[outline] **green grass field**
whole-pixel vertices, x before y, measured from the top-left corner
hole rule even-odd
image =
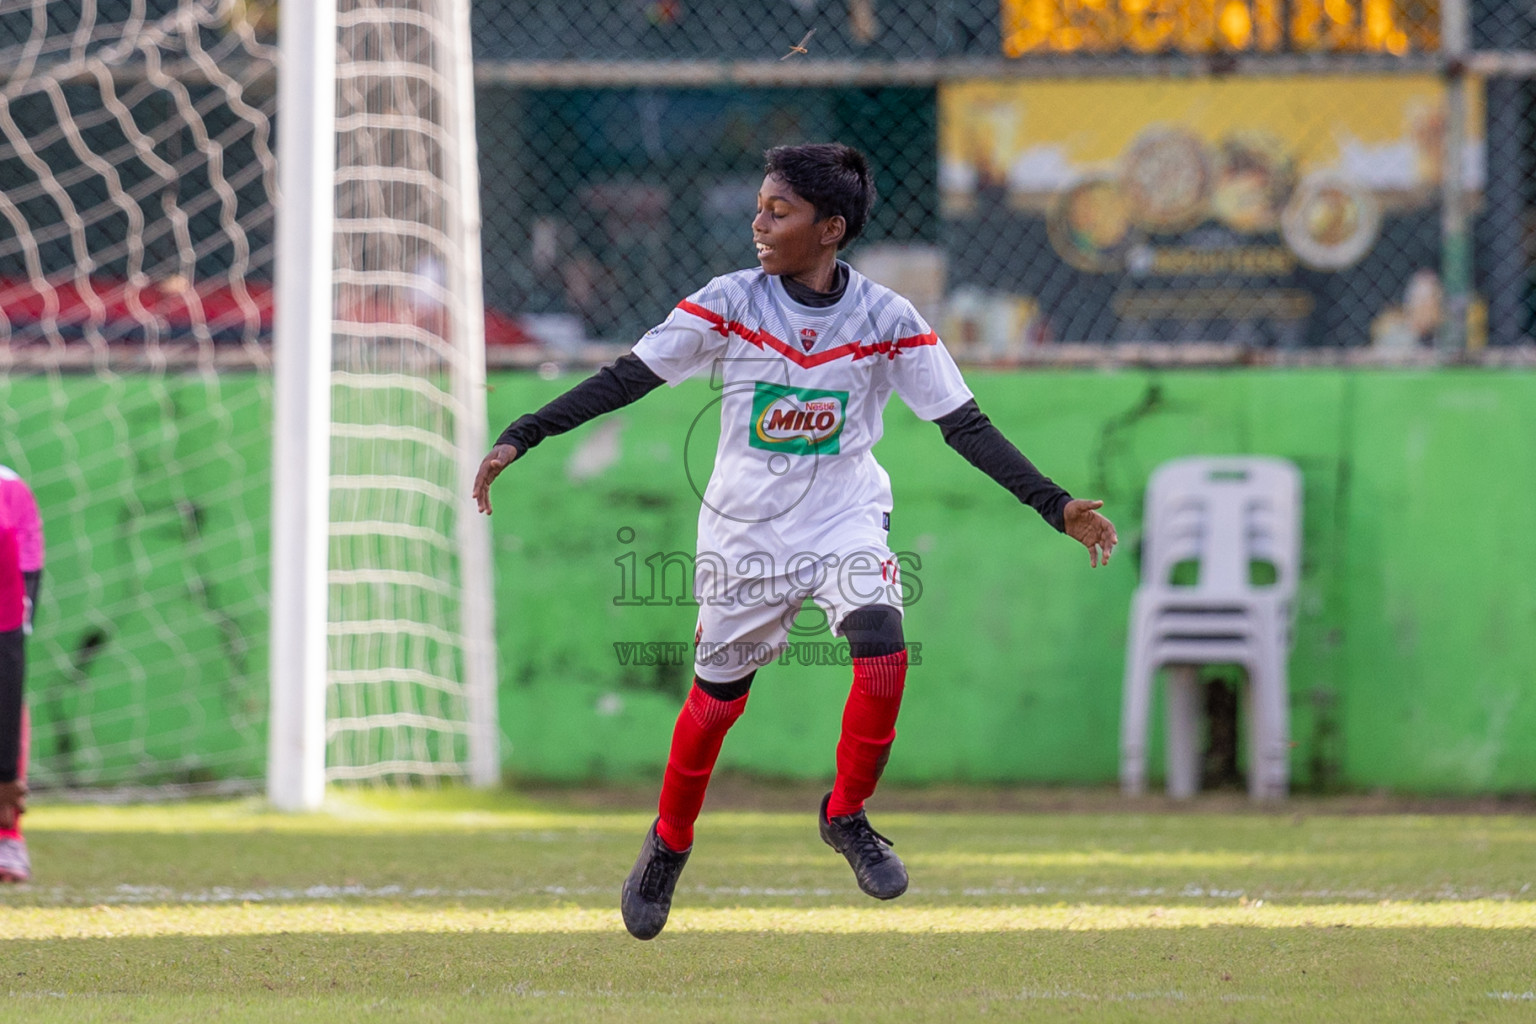
[[[1536,818],[1525,814],[1363,813],[1349,804],[1299,800],[1267,814],[1222,797],[1177,811],[1155,802],[1132,806],[1103,794],[1006,810],[918,811],[952,802],[942,794],[894,795],[870,808],[876,826],[895,837],[912,874],[912,890],[889,905],[862,896],[842,859],[820,844],[814,826],[814,790],[707,809],[666,933],[647,944],[626,935],[616,897],[651,815],[637,801],[621,810],[575,794],[545,799],[455,793],[341,796],[321,815],[278,817],[252,801],[121,807],[41,805],[28,818],[36,881],[0,893],[0,960],[8,1014],[21,1021],[747,1021],[780,1022],[1032,1020],[1151,1021],[1495,1021],[1536,1019]]]

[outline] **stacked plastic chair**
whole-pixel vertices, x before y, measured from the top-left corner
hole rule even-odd
[[[1186,799],[1198,791],[1201,759],[1198,665],[1235,663],[1246,670],[1248,686],[1249,792],[1254,799],[1284,798],[1289,784],[1289,712],[1287,666],[1299,565],[1301,480],[1297,467],[1283,459],[1258,457],[1192,457],[1166,463],[1154,472],[1148,485],[1143,536],[1143,578],[1132,604],[1123,700],[1120,779],[1123,793],[1137,796],[1145,791],[1148,720],[1157,669],[1170,668],[1166,695],[1168,793]],[[1189,585],[1174,584],[1175,569],[1185,562],[1197,565],[1196,581]],[[1254,583],[1256,564],[1272,565],[1273,581]]]

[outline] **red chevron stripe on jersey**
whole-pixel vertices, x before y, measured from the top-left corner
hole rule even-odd
[[[688,300],[683,300],[676,308],[712,323],[715,331],[726,337],[734,334],[761,349],[765,347],[773,349],[803,368],[811,368],[848,356],[856,361],[869,356],[884,354],[890,360],[906,349],[938,344],[938,336],[933,330],[925,334],[867,344],[857,341],[849,343],[818,353],[808,355],[766,331],[747,327],[736,321],[728,321],[717,313]]]

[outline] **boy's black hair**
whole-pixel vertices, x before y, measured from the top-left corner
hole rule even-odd
[[[783,179],[795,193],[813,204],[818,222],[839,214],[845,220],[846,230],[837,248],[843,249],[863,232],[876,196],[875,185],[868,161],[860,151],[839,143],[816,143],[771,148],[765,153],[765,172]]]

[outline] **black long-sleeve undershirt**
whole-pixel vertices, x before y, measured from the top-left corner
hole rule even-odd
[[[633,403],[665,382],[638,357],[631,353],[624,355],[533,413],[522,416],[505,429],[495,444],[512,444],[522,455],[548,437],[564,433],[594,418]]]
[[[991,422],[973,398],[950,413],[933,421],[940,427],[945,441],[956,451],[1020,500],[1034,509],[1056,530],[1064,533],[1064,509],[1072,496],[1038,470]]]
[[[973,399],[936,421],[948,445],[1024,503],[1035,509],[1053,528],[1064,532],[1063,510],[1071,496],[1042,473],[983,414]],[[497,440],[497,444],[512,444],[523,454],[548,437],[564,433],[592,419],[635,402],[665,382],[638,357],[628,353],[537,410],[514,421]]]
[[[846,291],[850,279],[847,266],[839,261],[834,264],[833,284],[829,292],[818,292],[787,276],[781,276],[780,280],[786,292],[793,301],[811,308],[825,308],[834,305],[841,300]]]

